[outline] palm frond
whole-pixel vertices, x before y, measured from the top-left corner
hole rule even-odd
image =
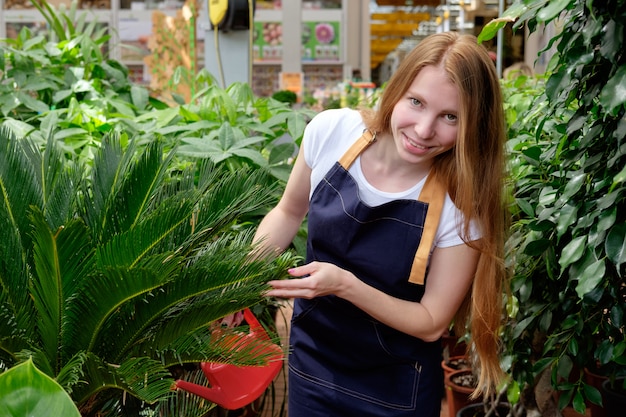
[[[121,266],[121,268],[109,268],[91,276],[89,285],[84,287],[75,301],[73,314],[75,330],[73,343],[76,348],[91,351],[95,349],[98,353],[104,350],[98,345],[115,343],[115,340],[105,340],[113,334],[100,334],[106,320],[115,320],[116,314],[119,308],[132,299],[146,295],[162,286],[165,281],[172,278],[152,269],[142,268],[129,269]]]
[[[215,404],[199,396],[187,392],[183,390],[176,390],[174,395],[165,400],[159,402],[155,410],[155,414],[164,417],[201,417],[206,416],[209,411],[215,408]],[[200,369],[197,369],[187,372],[182,376],[185,380],[198,385],[207,385],[208,381]]]
[[[174,382],[169,371],[157,361],[146,358],[131,358],[118,365],[106,363],[93,354],[88,354],[83,367],[85,380],[89,383],[76,385],[72,397],[81,404],[98,392],[109,389],[115,389],[122,390],[150,404],[172,395],[171,387]]]
[[[4,224],[11,227],[7,230],[3,230],[3,234],[14,234],[13,240],[20,242],[20,246],[26,248],[30,247],[27,233],[30,227],[28,218],[24,214],[28,212],[30,206],[42,207],[43,203],[40,184],[36,180],[36,176],[33,168],[24,152],[21,142],[7,128],[0,128],[0,216]]]
[[[163,161],[163,145],[156,141],[149,143],[138,159],[131,162],[127,167],[128,171],[120,171],[120,186],[119,191],[115,196],[107,214],[109,218],[115,222],[115,228],[109,229],[111,235],[124,230],[128,230],[138,222],[145,212],[151,198],[162,181],[169,165],[168,160],[172,159],[172,155],[166,156]]]
[[[63,366],[56,376],[56,381],[71,395],[75,386],[81,383],[85,384],[83,368],[87,359],[85,352],[81,351],[65,362]]]
[[[239,235],[237,239],[227,236],[223,236],[211,243],[193,264],[188,265],[171,281],[160,287],[158,291],[152,291],[147,299],[140,297],[129,300],[129,305],[110,317],[106,326],[110,331],[103,330],[103,334],[109,334],[115,328],[124,328],[119,336],[107,344],[113,355],[137,355],[146,353],[157,354],[160,349],[165,349],[179,337],[188,332],[192,332],[230,313],[258,303],[266,287],[265,283],[271,279],[279,279],[284,277],[288,268],[294,264],[294,258],[287,253],[272,263],[266,260],[248,261],[245,256],[250,250],[249,244],[250,236]]]
[[[113,236],[99,246],[97,250],[97,256],[99,267],[104,268],[111,266],[127,266],[132,268],[144,259],[154,253],[173,251],[173,245],[169,244],[171,240],[178,242],[184,241],[190,230],[191,218],[195,204],[194,199],[180,195],[176,198],[171,198],[151,213],[147,213],[134,227]]]
[[[73,210],[77,196],[76,187],[80,181],[81,173],[68,163],[58,146],[54,146],[54,136],[50,135],[43,154],[38,145],[31,141],[24,143],[23,150],[33,168],[34,179],[41,191],[42,203],[41,207],[46,219],[52,229],[56,229],[62,225],[75,214]]]
[[[55,364],[58,351],[61,346],[60,338],[64,299],[63,295],[61,265],[59,264],[58,249],[55,232],[51,231],[40,210],[35,208],[30,216],[33,227],[33,254],[36,279],[32,280],[32,295],[37,313],[37,325],[41,347],[51,363]]]
[[[112,227],[109,223],[110,208],[120,189],[124,174],[132,162],[135,149],[135,142],[130,142],[124,152],[118,135],[112,135],[104,138],[98,151],[95,155],[89,179],[81,183],[81,191],[84,197],[81,201],[81,213],[91,230],[95,240],[99,242],[102,236],[109,237],[112,233],[107,233],[107,229]]]

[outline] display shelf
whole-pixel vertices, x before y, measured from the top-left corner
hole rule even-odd
[[[259,74],[267,72],[267,68],[280,66],[287,73],[301,73],[304,81],[303,92],[310,93],[321,88],[327,88],[352,77],[353,68],[361,69],[359,63],[350,62],[347,52],[349,46],[359,51],[358,55],[369,54],[369,50],[361,51],[363,44],[369,41],[360,31],[349,30],[347,14],[352,10],[352,15],[364,7],[363,2],[348,0],[316,1],[311,0],[301,2],[300,6],[296,7],[283,1],[263,2],[261,7],[256,9],[253,51],[253,91],[269,91],[270,87],[278,85],[278,74],[272,74],[270,83]],[[292,23],[297,20],[301,22],[298,26]],[[294,38],[301,40],[294,44]]]
[[[251,87],[255,94],[259,96],[271,96],[272,94],[280,89],[280,74],[282,69],[280,64],[265,64],[261,69],[257,68],[257,70],[252,72],[252,85]]]
[[[298,6],[299,14],[296,18],[301,21],[301,27],[297,29],[297,38],[303,40],[295,45],[295,51],[289,49],[285,52],[280,31],[277,38],[262,42],[258,41],[263,34],[264,25],[273,22],[282,29],[285,10],[293,9],[293,3],[287,4],[283,1],[258,1],[255,16],[255,43],[253,47],[253,72],[252,77],[254,90],[259,92],[273,92],[278,87],[280,71],[294,72],[284,66],[296,55],[300,62],[299,67],[305,81],[304,90],[316,89],[318,85],[342,80],[350,76],[354,65],[349,64],[346,52],[350,42],[363,36],[359,33],[349,33],[347,22],[348,4],[358,4],[361,0],[305,0]],[[128,66],[135,80],[149,83],[149,77],[143,59],[150,54],[148,47],[148,39],[152,33],[152,13],[157,10],[173,17],[183,4],[181,0],[80,0],[77,14],[84,13],[87,21],[95,20],[109,26],[111,38],[108,45],[111,57]],[[48,29],[45,21],[29,0],[0,0],[0,38],[13,38],[23,26],[28,26],[37,33],[46,34]],[[203,1],[198,3],[200,9],[197,21],[197,54],[198,68],[204,67],[204,40],[209,24],[206,11],[207,3]],[[71,0],[48,0],[49,4],[58,9],[71,7]],[[294,48],[294,39],[290,39],[292,48]],[[318,75],[310,76],[317,71]]]

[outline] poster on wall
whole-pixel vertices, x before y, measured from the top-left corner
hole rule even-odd
[[[280,61],[282,58],[282,53],[283,49],[282,44],[282,22],[254,22],[253,45],[253,59],[256,61]]]
[[[302,37],[302,61],[338,61],[341,59],[340,36],[340,23],[336,21],[329,22],[303,22],[301,35]],[[256,62],[266,62],[279,61],[283,59],[282,22],[254,22],[253,45],[253,57]]]
[[[303,47],[302,54],[302,59],[306,61],[336,61],[340,60],[340,26],[339,22],[303,22],[302,29],[302,43]]]

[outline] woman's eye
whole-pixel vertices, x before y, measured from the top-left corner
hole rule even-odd
[[[414,106],[418,106],[421,105],[421,104],[420,100],[415,98],[411,98],[410,100],[412,105]]]
[[[453,122],[457,121],[457,116],[453,114],[446,114],[445,117],[447,121]]]

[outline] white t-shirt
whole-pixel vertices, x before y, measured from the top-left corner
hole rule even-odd
[[[353,109],[343,108],[323,111],[315,116],[310,122],[305,130],[302,143],[305,161],[312,171],[311,176],[311,194],[330,169],[362,134],[365,127],[359,112]],[[361,169],[361,160],[360,155],[348,170],[357,183],[361,201],[370,206],[377,206],[393,200],[404,199],[417,199],[425,183],[426,177],[409,189],[404,191],[391,193],[378,190],[367,181]],[[434,247],[450,247],[464,243],[456,226],[462,222],[462,214],[456,207],[447,193],[446,195],[439,225],[435,238]],[[473,225],[471,232],[472,240],[481,236]]]

